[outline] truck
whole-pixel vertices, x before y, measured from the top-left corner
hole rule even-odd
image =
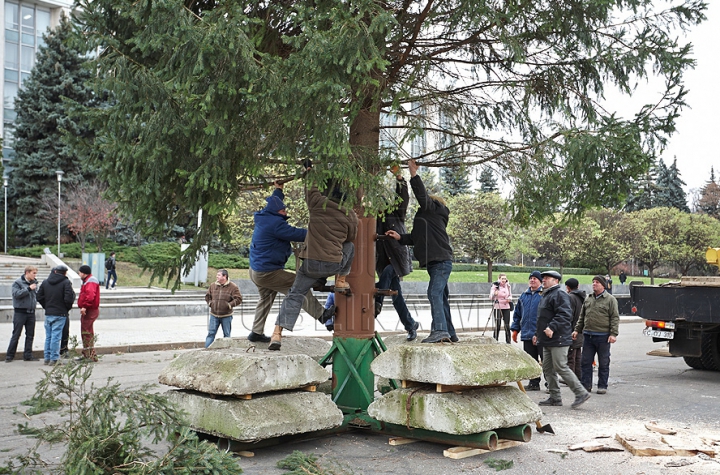
[[[682,277],[680,281],[659,285],[646,285],[642,282],[630,282],[630,293],[632,313],[644,319],[646,325],[642,332],[656,342],[668,342],[668,352],[674,356],[681,356],[690,367],[703,370],[720,371],[720,276]],[[706,253],[706,261],[710,264],[720,267],[720,248],[709,248]]]

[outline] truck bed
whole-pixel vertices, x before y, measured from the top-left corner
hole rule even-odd
[[[673,321],[673,322],[682,321],[690,323],[711,324],[720,324],[720,287],[667,285],[663,286],[635,285],[631,284],[630,289],[632,304],[636,309],[635,314],[646,320]]]

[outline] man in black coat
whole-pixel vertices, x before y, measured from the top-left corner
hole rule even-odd
[[[558,378],[558,374],[575,394],[575,400],[571,405],[574,409],[589,399],[590,395],[573,372],[569,368],[567,363],[568,349],[572,342],[572,309],[569,295],[561,289],[559,283],[562,275],[555,271],[546,271],[541,273],[544,291],[538,309],[537,327],[533,342],[542,345],[543,351],[543,371],[551,397],[537,404],[545,406],[562,406],[562,401]]]
[[[397,295],[392,297],[392,303],[407,333],[407,341],[415,340],[419,323],[412,318],[402,294],[400,278],[412,272],[412,263],[409,249],[393,239],[378,239],[376,246],[376,271],[379,277],[376,287],[380,289],[388,289],[397,291]],[[408,186],[400,170],[396,167],[396,194],[400,200],[396,209],[378,217],[376,231],[378,236],[382,236],[391,229],[401,235],[407,233],[405,222],[409,198]],[[377,294],[375,298],[375,317],[381,312],[385,295]]]
[[[584,301],[587,296],[585,291],[579,289],[579,281],[574,278],[569,278],[565,283],[567,292],[570,298],[573,315],[572,326],[573,330],[578,322]],[[572,343],[569,349],[568,356],[568,366],[576,375],[582,381],[581,372],[581,363],[583,342],[582,333]]]
[[[53,269],[49,277],[41,283],[37,296],[37,300],[45,310],[45,326],[46,338],[44,350],[45,365],[52,365],[59,364],[61,335],[70,311],[75,300],[75,294],[70,281],[66,276],[68,268],[62,264]]]

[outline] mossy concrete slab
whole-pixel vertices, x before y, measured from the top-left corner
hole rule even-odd
[[[166,393],[171,400],[188,413],[188,420],[191,427],[198,431],[216,436],[244,442],[252,442],[287,435],[299,434],[335,428],[342,424],[343,414],[327,394],[299,391],[265,394],[254,396],[249,401],[229,398],[214,398],[201,394],[178,390],[171,390]]]
[[[434,344],[406,344],[389,347],[387,351],[379,355],[371,364],[371,369],[375,375],[386,378],[450,385],[475,386],[482,386],[539,377],[542,371],[540,365],[521,349],[512,345],[500,344],[466,343],[468,344],[438,343]]]
[[[319,338],[288,336],[283,335],[282,342],[282,354],[304,354],[309,356],[318,362],[325,356],[332,346],[331,342]],[[254,347],[259,350],[267,350],[269,343],[251,342],[245,337],[240,338],[223,338],[217,339],[212,343],[208,349],[247,349]]]
[[[408,342],[406,333],[382,336],[382,340],[388,348],[400,345],[426,345],[421,343],[422,339],[427,338],[430,332],[418,332],[418,336],[415,340]],[[471,333],[459,333],[457,334],[459,341],[453,344],[457,345],[478,344],[495,344],[499,343],[491,336],[483,335],[479,333]]]
[[[162,371],[158,379],[161,384],[217,395],[242,395],[300,388],[309,385],[316,385],[329,380],[330,373],[309,356],[302,354],[287,354],[265,350],[252,352],[240,349],[232,349],[214,350],[204,349],[181,354]]]
[[[433,390],[412,388],[394,390],[375,400],[368,408],[368,415],[380,421],[451,434],[464,435],[529,423],[533,423],[541,418],[542,414],[538,406],[516,387],[510,386],[503,386],[468,390],[460,393],[438,393]]]

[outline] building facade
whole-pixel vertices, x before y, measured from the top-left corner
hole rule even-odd
[[[4,66],[0,72],[0,85],[2,85],[3,103],[3,119],[0,123],[0,134],[3,139],[2,147],[3,165],[7,166],[14,156],[12,130],[12,125],[15,119],[14,101],[18,91],[29,76],[34,65],[38,48],[43,45],[43,35],[49,29],[58,25],[63,11],[68,14],[72,5],[72,0],[21,1],[20,0],[4,1],[0,0],[2,7],[0,13],[4,27],[0,35],[3,46],[0,52]]]

